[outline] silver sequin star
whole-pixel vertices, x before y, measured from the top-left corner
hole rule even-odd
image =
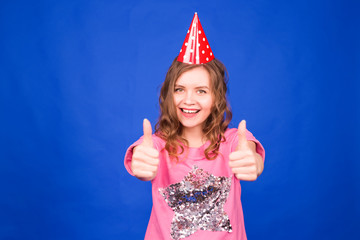
[[[231,182],[231,177],[217,177],[195,166],[194,166],[192,170],[187,174],[181,182],[173,184],[165,188],[160,188],[159,191],[164,198],[168,205],[172,208],[175,213],[171,225],[171,237],[175,240],[187,237],[199,230],[222,231],[232,232],[232,227],[228,216],[223,209],[225,203],[229,194]]]

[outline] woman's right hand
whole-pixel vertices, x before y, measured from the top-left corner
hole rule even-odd
[[[143,141],[140,145],[136,146],[133,150],[133,154],[131,164],[131,169],[134,175],[141,180],[146,181],[153,180],[156,176],[158,170],[159,162],[159,152],[154,148],[152,138],[152,128],[150,122],[146,119],[144,119],[143,124]]]

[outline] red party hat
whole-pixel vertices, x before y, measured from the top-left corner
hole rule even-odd
[[[197,13],[195,12],[194,16],[189,29],[185,38],[185,40],[178,56],[177,61],[190,64],[201,64],[206,63],[214,59],[214,56],[208,42],[200,22]]]

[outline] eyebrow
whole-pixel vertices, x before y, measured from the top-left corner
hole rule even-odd
[[[211,89],[209,87],[205,86],[198,86],[194,88],[196,88],[197,89],[202,88]],[[185,88],[183,85],[175,84],[175,87],[181,87]]]

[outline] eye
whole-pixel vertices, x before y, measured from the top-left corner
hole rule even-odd
[[[181,88],[175,88],[174,92],[178,92],[179,93],[185,91]]]
[[[199,94],[206,94],[207,92],[205,90],[201,89],[197,91]]]

